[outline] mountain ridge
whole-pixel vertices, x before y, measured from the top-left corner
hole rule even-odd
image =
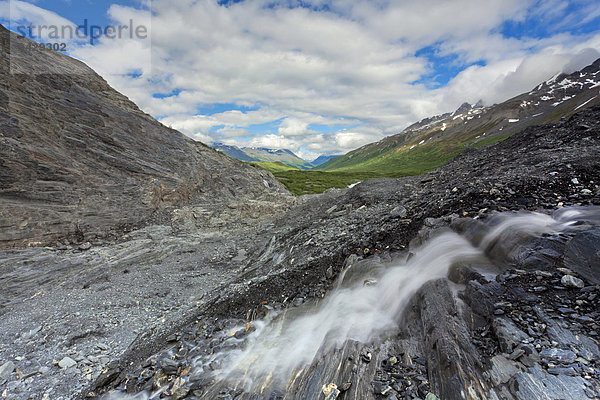
[[[582,108],[600,104],[600,99],[596,90],[600,85],[600,58],[592,64],[570,74],[560,73],[530,90],[498,104],[486,107],[480,103],[473,105],[464,102],[456,111],[425,118],[411,125],[398,134],[387,137],[379,141],[365,145],[316,168],[325,171],[366,171],[379,169],[387,163],[396,164],[400,169],[405,159],[411,156],[410,152],[420,152],[419,146],[424,147],[429,151],[440,155],[440,163],[431,163],[436,167],[450,159],[466,146],[479,146],[503,139],[529,126],[541,124],[569,116]],[[422,172],[431,171],[430,164]],[[420,156],[416,154],[416,158],[426,158],[427,154]]]
[[[275,149],[264,147],[240,147],[233,145],[228,145],[221,143],[214,143],[210,146],[222,152],[233,158],[247,162],[280,162],[289,166],[305,170],[313,168],[314,165],[298,156],[289,149]]]
[[[194,223],[217,224],[224,207],[216,207],[217,203],[231,204],[245,200],[280,203],[279,197],[287,194],[283,186],[269,173],[232,159],[163,125],[141,110],[125,96],[112,89],[106,81],[83,63],[60,53],[34,46],[31,41],[0,26],[1,67],[0,99],[0,246],[48,244],[60,240],[73,243],[110,237],[115,238],[132,229],[157,221],[168,221],[176,218],[184,225],[200,212],[191,212],[189,206],[205,205],[207,218],[194,219]]]

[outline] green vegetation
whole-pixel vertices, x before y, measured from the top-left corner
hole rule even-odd
[[[330,188],[344,188],[354,183],[380,177],[399,177],[423,174],[432,170],[444,164],[465,148],[467,146],[460,146],[456,148],[443,147],[439,145],[432,144],[422,146],[412,150],[403,152],[397,151],[392,152],[358,165],[334,171],[305,171],[286,166],[280,163],[258,163],[254,162],[251,164],[267,169],[295,195],[320,193]]]
[[[273,173],[273,174],[286,171],[300,171],[300,169],[285,164],[281,162],[277,161],[278,162],[250,162],[250,164],[263,168]]]
[[[344,188],[351,184],[361,181],[377,177],[378,176],[368,173],[345,173],[317,171],[310,171],[297,170],[293,171],[283,171],[273,173],[276,178],[286,186],[289,191],[296,195],[321,193],[330,188]]]
[[[436,142],[419,146],[411,150],[399,149],[382,154],[375,158],[369,159],[361,163],[340,168],[332,171],[307,170],[300,170],[278,162],[274,163],[268,162],[255,162],[251,164],[267,169],[295,195],[321,193],[330,188],[344,188],[353,183],[375,178],[387,177],[392,178],[419,175],[432,171],[448,162],[462,151],[469,146],[466,142],[453,144]],[[480,147],[492,144],[507,138],[510,134],[488,137],[471,145],[475,147]]]
[[[483,139],[477,141],[471,144],[471,148],[472,147],[478,148],[483,147],[497,143],[506,139],[514,134],[512,131],[511,133],[509,133],[487,137]]]
[[[286,170],[275,170],[269,169],[279,181],[283,183],[293,194],[298,195],[322,192],[329,188],[343,188],[353,183],[370,179],[387,177],[392,178],[425,174],[445,164],[468,147],[484,147],[501,141],[515,134],[511,132],[506,134],[488,137],[473,143],[472,141],[456,143],[449,143],[445,140],[419,146],[411,150],[401,149],[396,149],[367,160],[361,163],[329,171],[320,171],[316,170],[306,171],[296,169]]]
[[[435,143],[418,146],[412,150],[406,149],[396,149],[367,160],[363,162],[339,168],[330,172],[366,172],[381,177],[396,177],[418,175],[429,172],[446,163],[466,147],[465,145],[446,145]]]

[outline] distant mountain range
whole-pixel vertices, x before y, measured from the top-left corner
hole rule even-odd
[[[454,112],[427,118],[410,126],[400,133],[383,139],[378,142],[369,144],[320,165],[316,169],[325,171],[370,172],[388,176],[414,175],[429,171],[443,164],[467,147],[479,147],[502,140],[532,125],[539,125],[568,117],[579,110],[600,103],[600,59],[589,66],[572,74],[559,74],[529,91],[499,104],[487,107],[465,103]]]
[[[245,147],[241,148],[234,145],[228,145],[221,143],[214,143],[211,147],[222,152],[231,157],[246,162],[257,162],[280,163],[300,169],[306,170],[322,164],[338,156],[337,155],[329,156],[322,155],[312,162],[309,162],[301,158],[288,149],[273,149],[262,147]]]
[[[316,167],[321,165],[333,159],[342,156],[340,155],[328,155],[330,156],[325,155],[321,155],[310,163]]]

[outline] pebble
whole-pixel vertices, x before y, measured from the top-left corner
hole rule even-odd
[[[90,249],[91,249],[92,246],[90,242],[86,242],[82,244],[77,248],[82,251],[86,251]]]
[[[76,365],[77,365],[77,362],[71,358],[69,357],[64,357],[63,359],[59,361],[58,365],[63,369],[67,369]]]
[[[369,352],[368,352],[361,354],[361,356],[362,360],[366,363],[368,363],[370,362],[372,358],[372,354]]]
[[[373,385],[374,394],[385,395],[392,389],[387,383],[383,382],[376,381]]]
[[[582,288],[585,286],[583,281],[582,280],[571,275],[564,275],[561,279],[561,284],[565,286],[565,287]]]

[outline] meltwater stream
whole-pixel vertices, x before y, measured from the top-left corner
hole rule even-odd
[[[485,257],[486,251],[501,241],[510,241],[527,236],[565,232],[582,220],[600,223],[600,213],[597,208],[573,208],[556,211],[553,216],[537,213],[503,213],[491,218],[481,237],[475,245],[464,237],[448,229],[435,234],[418,249],[411,249],[411,254],[379,269],[364,272],[352,270],[352,266],[341,273],[334,289],[317,305],[304,305],[279,314],[273,313],[261,321],[254,321],[257,330],[240,340],[241,349],[228,350],[195,360],[191,375],[208,375],[218,383],[253,393],[263,393],[264,388],[285,390],[294,376],[321,355],[341,346],[348,340],[368,343],[396,330],[401,314],[413,294],[427,281],[447,276],[449,268],[455,263],[474,262]],[[139,394],[135,399],[159,398],[160,391],[151,395]],[[232,330],[244,329],[242,325]],[[214,365],[221,365],[214,371]],[[112,395],[108,399],[119,398]]]

